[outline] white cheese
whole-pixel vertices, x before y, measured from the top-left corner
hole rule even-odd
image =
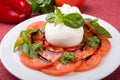
[[[77,28],[78,29],[71,28],[67,26],[62,23],[60,23],[55,26],[54,23],[47,23],[45,27],[45,36],[47,41],[51,44],[56,46],[67,47],[72,47],[77,45],[80,44],[81,40],[82,42],[84,32],[83,27]],[[72,7],[68,5],[65,4],[61,7],[58,8],[62,11],[63,14],[67,14],[76,12],[80,13],[79,9],[78,8],[73,6],[74,7]]]

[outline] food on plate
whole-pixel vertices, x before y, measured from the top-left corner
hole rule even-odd
[[[76,7],[71,7],[68,5],[63,5],[63,7],[58,7],[60,8],[56,9],[56,16],[59,15],[57,16],[61,16],[57,18],[56,21],[52,22],[49,20],[52,18],[49,18],[55,15],[52,12],[50,15],[49,14],[47,18],[49,22],[46,24],[45,29],[45,36],[47,41],[51,44],[57,46],[66,47],[70,47],[78,45],[82,40],[83,39],[83,35],[84,31],[82,25],[83,27],[83,20],[82,16],[79,15],[80,13],[79,9]],[[74,28],[71,28],[68,26],[71,25],[71,26],[72,27],[73,24],[74,26],[74,23],[76,24],[78,28],[74,29]],[[76,16],[76,21],[77,22],[71,23],[67,21],[70,20],[72,21],[73,17],[75,22],[75,18]],[[66,17],[63,19],[61,19],[61,17]],[[80,23],[81,22],[77,23],[78,20],[82,22]],[[65,24],[69,24],[70,25],[63,25]],[[75,14],[72,14],[73,13]],[[63,14],[65,15],[62,15]],[[68,14],[70,15],[67,15]],[[72,17],[69,17],[70,16]]]
[[[20,57],[20,61],[26,66],[33,69],[38,70],[44,73],[55,76],[60,76],[65,75],[72,72],[79,72],[88,71],[95,68],[99,65],[106,54],[108,54],[109,50],[110,50],[111,46],[110,42],[108,38],[112,38],[111,34],[104,28],[98,23],[98,19],[83,18],[78,8],[73,6],[67,5],[66,4],[61,7],[55,7],[55,11],[51,13],[49,13],[46,17],[46,21],[40,21],[30,24],[26,29],[26,30],[21,31],[19,36],[16,41],[14,47],[14,51],[20,50],[21,52]]]

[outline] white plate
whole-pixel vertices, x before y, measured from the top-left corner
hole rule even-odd
[[[113,38],[110,39],[111,45],[111,49],[108,55],[105,56],[100,65],[96,68],[92,70],[85,72],[75,72],[64,76],[56,77],[47,75],[39,71],[33,70],[26,67],[22,64],[21,63],[19,59],[19,52],[14,53],[13,51],[13,47],[16,39],[18,36],[20,32],[20,31],[25,30],[27,26],[37,21],[45,21],[45,16],[47,15],[41,15],[27,20],[17,25],[7,33],[5,37],[3,39],[1,43],[1,47],[0,52],[2,53],[1,56],[1,60],[3,64],[9,72],[10,72],[17,77],[24,80],[89,80],[97,80],[101,79],[105,77],[114,71],[120,64],[120,51],[119,53],[120,45],[120,35],[118,31],[114,28],[113,27],[113,26],[106,22],[100,19],[99,18],[99,23],[107,29],[111,34]],[[86,18],[92,18],[94,19],[95,17],[88,15],[83,14],[83,17]]]

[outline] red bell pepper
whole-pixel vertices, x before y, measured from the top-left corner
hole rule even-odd
[[[9,23],[18,23],[24,20],[30,16],[31,12],[31,7],[27,1],[25,0],[0,0],[0,22]]]

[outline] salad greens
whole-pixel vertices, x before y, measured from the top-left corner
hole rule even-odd
[[[41,28],[40,27],[40,31],[43,35],[45,32],[45,26]]]
[[[22,52],[29,56],[33,58],[38,58],[38,54],[40,54],[42,50],[42,45],[40,44],[35,43],[31,43],[28,37],[31,35],[29,34],[35,33],[39,30],[25,30],[21,32],[20,35],[20,39],[16,41],[14,47],[14,51],[15,51],[19,48]]]
[[[32,12],[35,12],[33,13],[38,12],[42,12],[43,14],[46,13],[53,12],[54,8],[54,0],[27,0],[31,6],[32,8]]]
[[[98,34],[103,35],[109,38],[112,38],[111,34],[104,28],[98,23],[98,19],[95,19],[93,20],[89,18],[84,19],[79,13],[62,14],[61,10],[59,8],[55,7],[53,8],[55,8],[55,12],[54,13],[52,12],[47,15],[46,20],[50,23],[54,23],[56,25],[60,23],[65,23],[63,24],[69,27],[74,29],[79,28],[85,24],[85,20],[91,24],[93,28],[91,29],[94,29]],[[42,44],[34,43],[31,42],[30,39],[31,34],[35,34],[35,33],[39,32],[43,34],[45,33],[45,27],[40,28],[42,29],[34,30],[35,29],[31,30],[25,30],[21,31],[20,35],[20,39],[18,39],[15,43],[14,47],[14,51],[18,50],[19,49],[24,53],[29,56],[33,58],[38,58],[38,53],[39,55],[42,51]],[[33,10],[33,12],[39,11],[40,10],[46,13],[47,11],[48,13],[50,9],[46,9],[53,5],[50,4],[54,1],[52,0],[28,0],[32,6]],[[71,52],[65,52],[60,58],[60,62],[64,64],[68,63],[69,62],[73,62],[75,59],[75,55]],[[93,47],[98,46],[100,43],[100,41],[98,37],[97,36],[93,36],[93,37],[88,39],[87,44],[88,46]],[[39,4],[39,8],[38,6]]]
[[[93,20],[89,18],[86,18],[88,19],[84,19],[91,23],[93,27],[96,31],[98,34],[103,35],[109,38],[112,38],[111,34],[103,27],[98,23],[98,19],[95,19]]]
[[[84,20],[82,16],[78,13],[62,14],[61,10],[56,7],[55,8],[55,12],[53,13],[48,14],[46,18],[47,21],[51,23],[54,23],[56,25],[59,23],[63,23],[67,26],[71,28],[78,28],[84,25]]]

